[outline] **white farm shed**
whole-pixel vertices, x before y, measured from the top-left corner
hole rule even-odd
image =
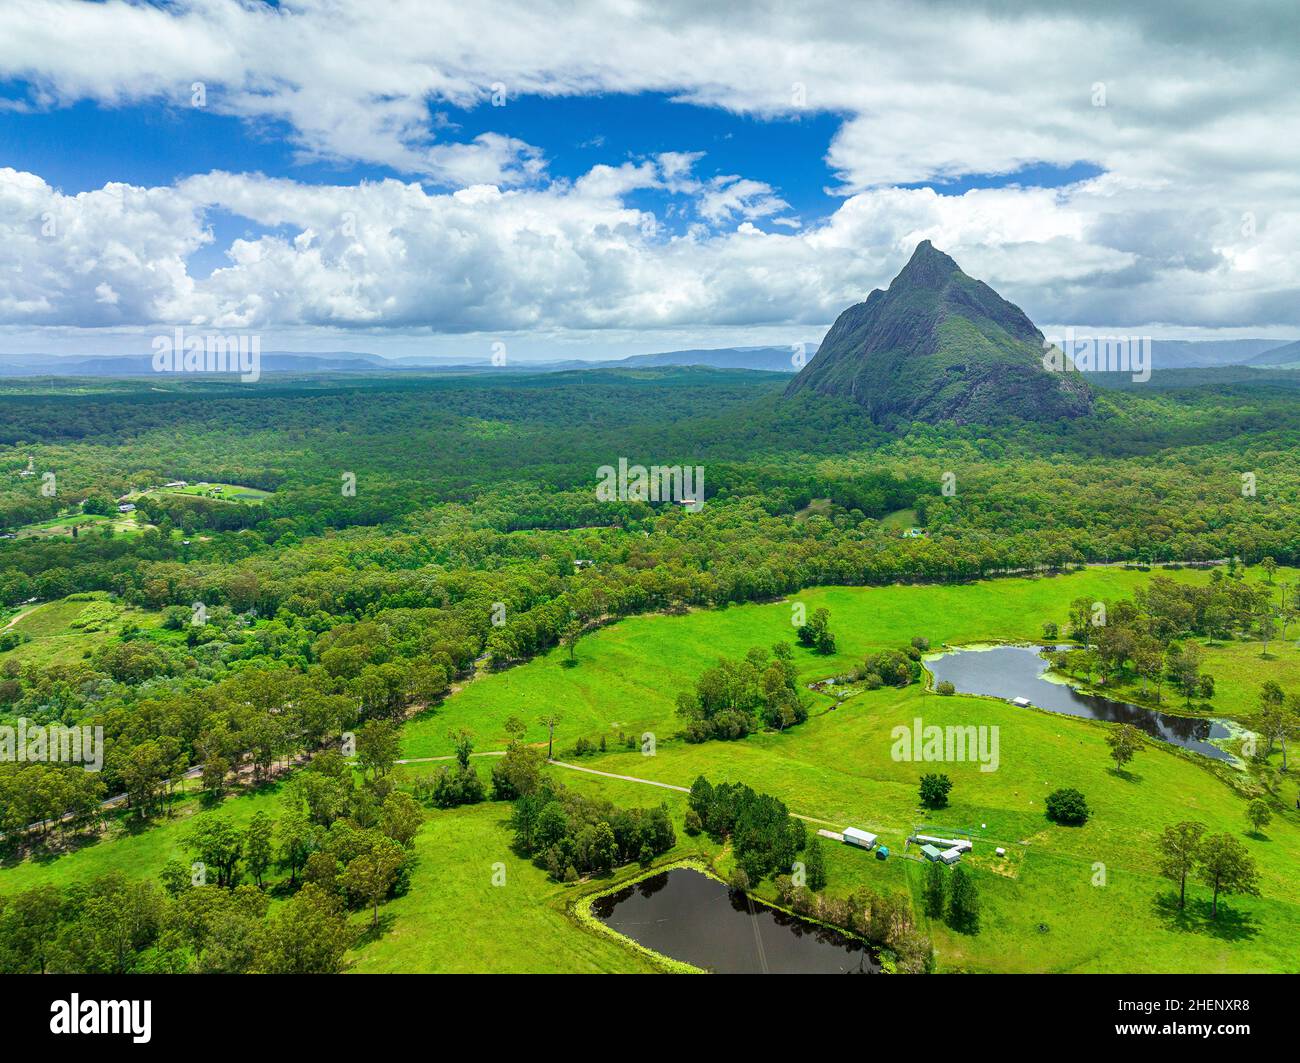
[[[962,854],[962,850],[954,846],[940,853],[940,858],[944,863],[949,865],[957,863]]]
[[[870,850],[877,844],[877,835],[854,827],[846,827],[843,832],[843,838],[846,843],[861,847]]]

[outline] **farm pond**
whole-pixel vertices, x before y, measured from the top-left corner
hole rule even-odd
[[[662,955],[717,973],[876,973],[880,968],[868,946],[859,940],[777,910],[691,868],[675,868],[654,875],[592,902],[592,913],[605,925]]]
[[[1154,738],[1223,761],[1232,761],[1232,755],[1210,741],[1232,737],[1222,720],[1183,717],[1079,691],[1066,684],[1045,678],[1049,663],[1038,654],[1042,646],[1005,646],[960,648],[926,660],[925,664],[937,682],[950,681],[958,693],[989,695],[1009,700],[1023,696],[1034,706],[1055,713],[1133,725]]]

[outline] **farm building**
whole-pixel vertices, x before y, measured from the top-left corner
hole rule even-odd
[[[121,503],[117,508],[119,512],[125,513],[134,511],[136,507],[131,503]]]
[[[869,850],[877,844],[877,835],[854,827],[847,827],[843,832],[843,840],[847,843]]]
[[[926,859],[932,861],[937,861],[941,859],[942,855],[941,851],[933,845],[927,843],[921,846],[921,851]]]
[[[957,863],[962,854],[962,850],[953,847],[941,852],[939,856],[940,860],[949,865]]]
[[[973,845],[969,839],[959,838],[947,838],[922,834],[917,833],[911,840],[920,843],[928,843],[943,849],[954,848],[961,852],[973,850]]]

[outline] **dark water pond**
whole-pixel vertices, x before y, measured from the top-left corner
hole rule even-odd
[[[947,680],[961,693],[983,694],[1009,699],[1022,696],[1039,708],[1068,715],[1133,725],[1152,737],[1202,754],[1217,760],[1230,761],[1232,756],[1208,740],[1229,738],[1231,734],[1221,721],[1209,719],[1195,719],[1166,714],[1143,707],[1077,691],[1070,686],[1042,678],[1049,665],[1034,646],[999,646],[994,648],[957,650],[925,662],[937,682]]]
[[[687,868],[678,868],[655,875],[593,902],[592,911],[604,924],[658,953],[717,973],[875,973],[879,968],[867,947],[860,941],[778,911],[752,899],[703,874]]]

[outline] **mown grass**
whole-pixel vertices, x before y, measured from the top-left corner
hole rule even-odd
[[[185,842],[193,816],[214,809],[233,824],[243,826],[259,810],[273,817],[280,815],[282,784],[270,784],[228,799],[215,809],[198,796],[178,799],[171,806],[171,815],[141,828],[124,813],[114,813],[107,831],[102,835],[62,855],[33,858],[0,866],[0,890],[6,894],[49,882],[60,884],[91,878],[117,869],[131,877],[155,879],[170,859],[192,860]]]
[[[566,973],[645,972],[656,970],[652,962],[614,940],[582,929],[568,910],[577,888],[552,883],[544,872],[510,850],[509,804],[487,803],[449,812],[433,812],[415,841],[417,861],[407,893],[381,908],[381,934],[355,949],[353,969],[360,973],[425,972],[514,972]]]
[[[260,505],[272,492],[247,486],[215,482],[213,483],[191,484],[185,487],[159,487],[145,494],[172,494],[206,498],[218,501],[234,501]]]
[[[918,516],[915,509],[901,509],[890,513],[881,518],[880,525],[884,529],[900,533],[918,525]]]
[[[557,649],[528,663],[477,679],[435,711],[417,717],[405,728],[404,757],[444,756],[453,750],[446,733],[463,725],[474,731],[481,749],[504,748],[506,720],[515,715],[529,725],[528,740],[541,741],[547,737],[538,717],[557,710],[563,719],[557,731],[558,749],[569,749],[578,737],[616,739],[620,732],[640,735],[648,729],[662,739],[678,730],[675,697],[720,656],[741,657],[750,647],[793,641],[792,605],[801,603],[809,614],[818,607],[828,607],[839,652],[827,658],[797,647],[794,656],[802,681],[809,682],[852,668],[870,651],[905,645],[914,634],[928,638],[934,645],[975,641],[984,638],[1037,640],[1045,621],[1066,622],[1069,603],[1074,597],[1125,598],[1148,576],[1115,568],[1095,568],[1057,577],[1006,579],[961,585],[903,585],[875,588],[836,587],[808,590],[781,602],[695,612],[686,617],[659,615],[635,617],[594,631],[579,642],[576,667],[564,667],[568,651]],[[1206,581],[1206,573],[1186,570],[1169,574],[1180,580]],[[825,708],[832,700],[818,697],[817,706]]]

